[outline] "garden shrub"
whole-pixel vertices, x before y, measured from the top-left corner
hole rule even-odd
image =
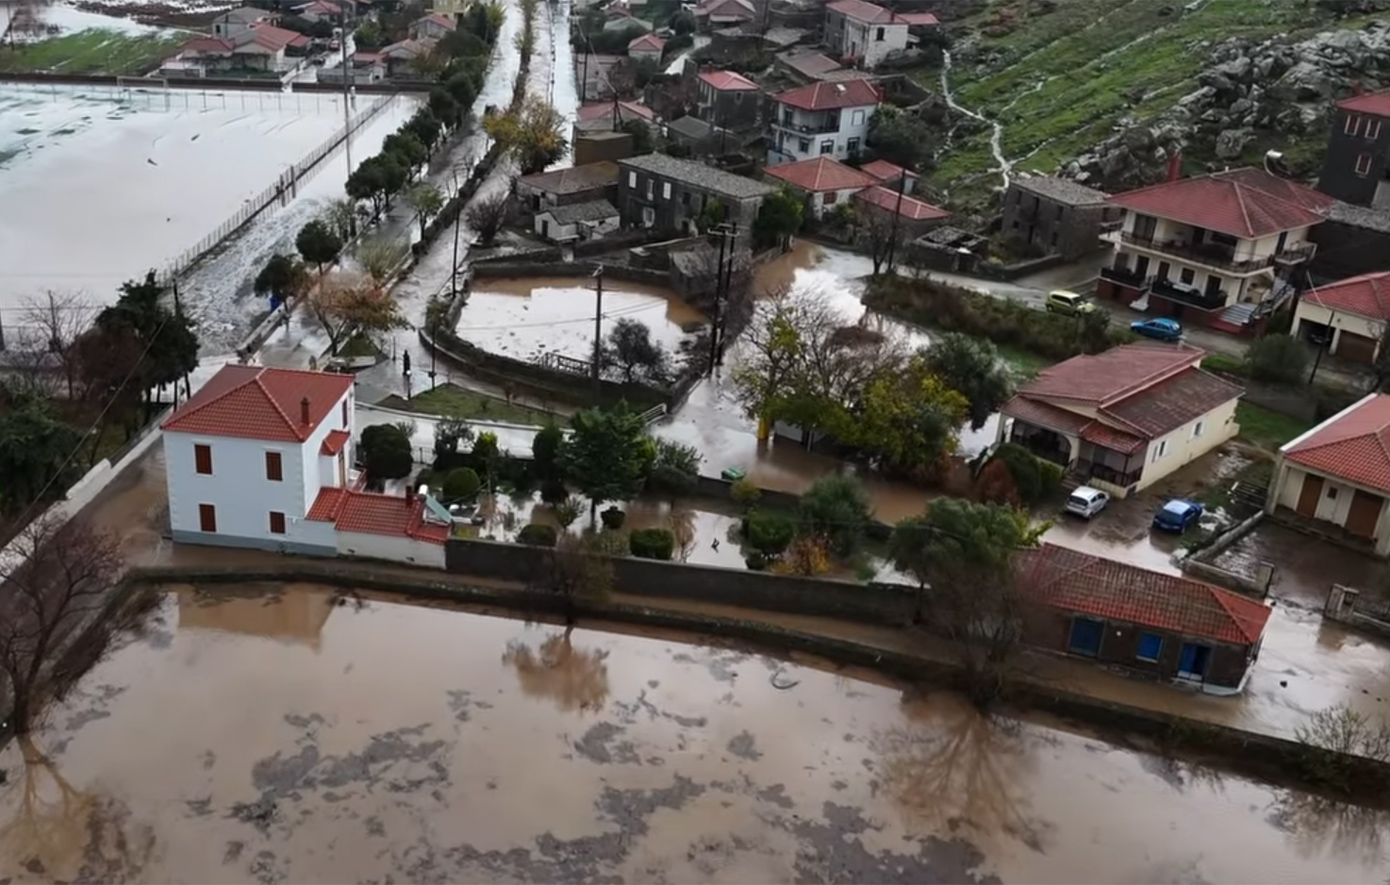
[[[1308,362],[1308,352],[1300,342],[1288,335],[1266,335],[1251,343],[1246,353],[1245,361],[1250,375],[1254,380],[1293,385],[1301,384],[1305,378]]]
[[[541,485],[541,495],[543,502],[553,505],[557,504],[565,500],[569,494],[568,490],[563,482],[559,480],[552,479],[544,481]]]
[[[452,501],[474,499],[482,485],[476,472],[470,468],[460,467],[451,471],[446,475],[443,485],[443,494],[446,499]]]
[[[746,477],[733,482],[730,491],[732,500],[746,510],[752,507],[761,498],[761,491],[759,487]]]
[[[540,429],[533,438],[532,447],[534,471],[543,481],[556,481],[562,479],[559,463],[560,452],[564,442],[563,430],[553,422]]]
[[[655,493],[677,496],[690,494],[695,491],[701,457],[694,447],[659,439],[655,444],[654,456],[646,481],[646,488]]]
[[[536,523],[532,523],[522,527],[517,536],[518,543],[535,546],[556,547],[558,536],[554,526]]]
[[[839,556],[847,556],[855,550],[871,517],[871,507],[867,493],[858,479],[850,475],[836,474],[823,477],[816,481],[800,499],[800,515],[804,531],[825,537],[832,552]]]
[[[795,536],[797,527],[793,520],[781,514],[759,511],[752,512],[746,522],[745,538],[747,545],[768,558],[775,558],[785,551]]]
[[[675,538],[671,531],[660,528],[649,528],[632,531],[628,536],[629,550],[634,557],[666,561],[671,561],[675,546]]]
[[[763,571],[767,569],[768,565],[767,557],[759,551],[754,550],[749,553],[745,559],[745,562],[748,569],[754,571]]]
[[[620,509],[616,507],[610,507],[600,512],[600,518],[605,528],[616,531],[621,528],[625,520],[625,513]]]

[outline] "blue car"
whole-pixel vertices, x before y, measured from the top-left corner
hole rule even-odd
[[[1152,526],[1156,529],[1173,532],[1181,534],[1190,526],[1198,522],[1204,511],[1203,506],[1199,503],[1181,499],[1176,499],[1169,502],[1153,516]]]
[[[1182,337],[1182,327],[1178,321],[1167,318],[1155,318],[1135,321],[1130,324],[1130,330],[1136,335],[1164,341],[1179,341]]]

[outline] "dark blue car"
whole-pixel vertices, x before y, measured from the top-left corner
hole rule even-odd
[[[1156,529],[1178,533],[1182,533],[1190,526],[1198,522],[1204,511],[1203,506],[1199,503],[1181,499],[1176,499],[1169,502],[1153,516],[1152,526]]]
[[[1134,334],[1163,341],[1179,341],[1182,337],[1182,327],[1178,321],[1167,318],[1154,318],[1134,321],[1130,325],[1130,329]]]

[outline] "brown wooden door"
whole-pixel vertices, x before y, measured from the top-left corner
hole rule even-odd
[[[1348,332],[1343,330],[1338,340],[1337,355],[1347,360],[1368,364],[1374,361],[1375,353],[1378,343],[1376,339]]]
[[[1323,477],[1305,474],[1296,509],[1296,514],[1309,518],[1314,518],[1322,493],[1324,482]]]
[[[1373,539],[1375,535],[1375,530],[1383,507],[1384,499],[1377,495],[1360,490],[1356,490],[1353,496],[1345,523],[1346,530],[1351,534],[1364,538]]]
[[[211,504],[199,504],[200,527],[201,531],[214,533],[217,531],[215,506]]]

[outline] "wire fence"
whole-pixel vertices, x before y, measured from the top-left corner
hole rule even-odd
[[[0,93],[26,95],[66,102],[75,100],[115,104],[127,110],[164,112],[232,110],[296,114],[341,112],[342,94],[332,92],[285,92],[280,90],[170,87],[164,78],[131,77],[118,79],[115,83],[91,84],[58,84],[20,81],[0,82]]]
[[[293,166],[283,171],[275,182],[247,201],[231,216],[197,242],[165,263],[156,274],[158,280],[166,286],[185,273],[219,245],[263,213],[275,206],[283,207],[296,197],[301,183],[321,163],[338,149],[349,136],[398,101],[398,95],[389,95],[355,115],[350,121]]]

